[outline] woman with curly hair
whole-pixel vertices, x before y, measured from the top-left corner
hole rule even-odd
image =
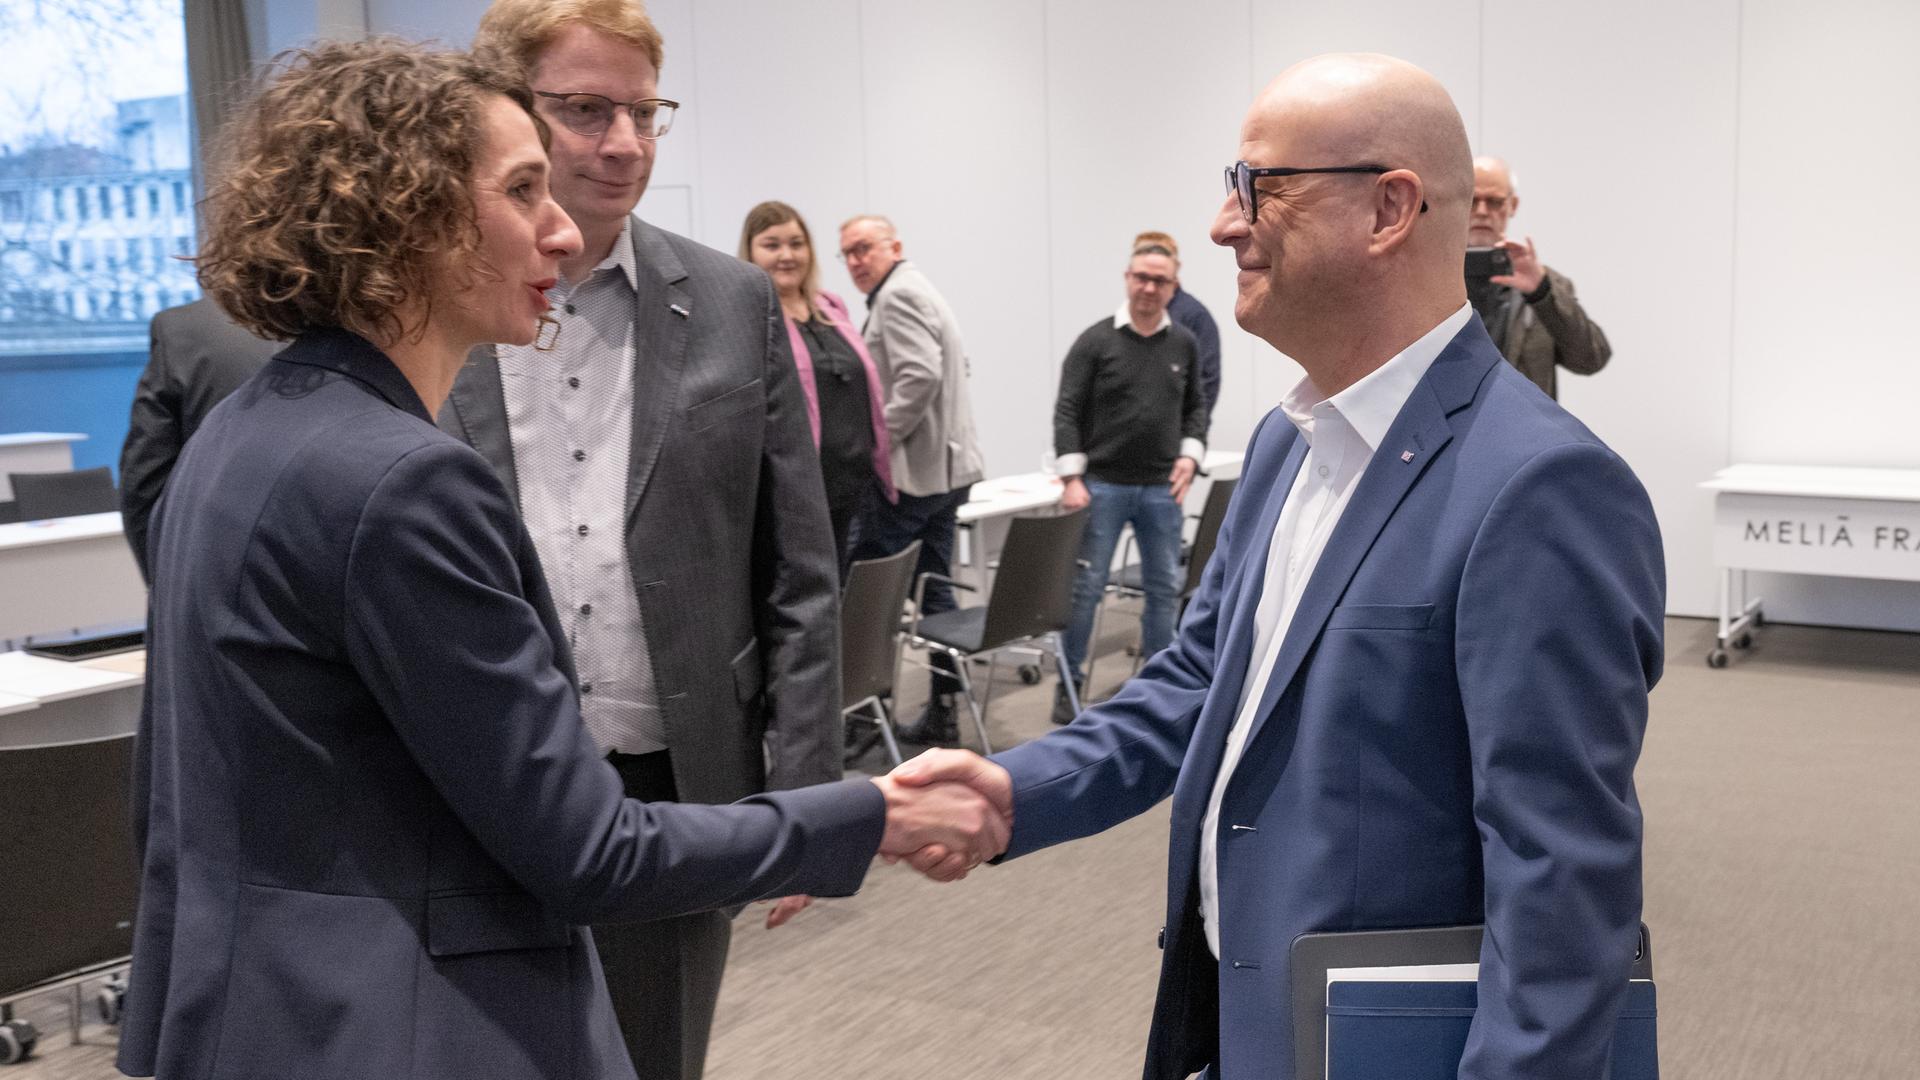
[[[471,347],[484,342],[532,343],[559,260],[579,251],[580,235],[548,194],[548,164],[530,96],[501,63],[376,41],[298,52],[231,127],[198,261],[205,290],[243,327],[292,343],[211,414],[186,447],[154,517],[148,677],[135,772],[141,897],[118,1064],[127,1074],[178,1078],[633,1077],[584,922],[668,916],[797,893],[840,896],[856,890],[877,847],[900,855],[933,838],[964,848],[957,831],[925,825],[937,814],[971,812],[1004,845],[1005,827],[973,795],[949,790],[935,806],[879,780],[781,792],[722,807],[629,801],[581,723],[568,655],[532,545],[504,484],[477,452],[435,428],[433,418]]]

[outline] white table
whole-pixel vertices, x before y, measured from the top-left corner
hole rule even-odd
[[[963,531],[964,551],[956,570],[962,569],[980,591],[979,600],[984,603],[990,581],[990,561],[1003,543],[1009,518],[1057,506],[1063,485],[1055,474],[1039,472],[983,480],[972,487],[969,501],[956,511],[956,520]],[[1245,455],[1238,451],[1209,451],[1203,461],[1202,474],[1187,495],[1189,505],[1202,505],[1210,478],[1237,478]]]
[[[40,657],[21,652],[0,653],[0,748],[82,741],[126,734],[137,730],[144,673],[144,651],[75,662]]]
[[[13,496],[9,473],[62,472],[73,470],[72,443],[87,438],[83,433],[24,432],[0,435],[0,501],[12,500]]]
[[[1751,644],[1751,631],[1765,618],[1761,598],[1749,595],[1747,574],[1756,571],[1920,582],[1920,470],[1911,469],[1735,464],[1721,470],[1698,486],[1715,494],[1714,560],[1720,574],[1719,639],[1707,659],[1711,667],[1725,667],[1729,648],[1742,649]]]
[[[144,619],[146,609],[146,590],[123,533],[119,512],[0,525],[0,641]]]

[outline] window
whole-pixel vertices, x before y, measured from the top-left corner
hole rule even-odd
[[[76,467],[116,464],[137,379],[146,362],[152,298],[188,301],[199,294],[192,266],[162,256],[194,245],[191,190],[193,159],[182,0],[0,0],[0,35],[13,59],[0,86],[0,298],[0,432],[70,431],[88,436],[74,447]]]

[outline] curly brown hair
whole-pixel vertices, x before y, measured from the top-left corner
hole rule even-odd
[[[505,96],[533,115],[532,98],[517,63],[499,55],[434,50],[384,37],[364,42],[322,44],[278,55],[261,88],[223,129],[217,165],[203,209],[204,242],[195,260],[205,293],[240,324],[261,337],[287,339],[316,328],[339,327],[382,342],[421,328],[402,325],[402,314],[417,300],[427,312],[447,267],[464,265],[481,242],[468,184],[483,144],[485,107],[491,95]],[[533,118],[544,142],[546,126]]]

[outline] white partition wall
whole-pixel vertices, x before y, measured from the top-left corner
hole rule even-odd
[[[910,254],[949,295],[967,332],[984,450],[992,473],[1031,471],[1046,448],[1059,359],[1077,332],[1118,304],[1125,243],[1140,228],[1165,228],[1182,243],[1185,282],[1223,324],[1225,386],[1212,443],[1237,446],[1299,371],[1232,325],[1232,261],[1205,240],[1244,109],[1257,88],[1288,63],[1324,50],[1363,49],[1394,53],[1431,69],[1456,97],[1477,150],[1508,156],[1520,177],[1523,204],[1512,225],[1573,281],[1615,348],[1607,371],[1563,379],[1562,400],[1632,462],[1652,493],[1667,540],[1671,611],[1699,616],[1713,610],[1709,498],[1693,486],[1729,461],[1920,467],[1920,361],[1905,323],[1920,281],[1914,254],[1920,226],[1901,201],[1920,158],[1920,7],[1865,0],[1810,6],[1782,0],[1707,0],[1678,6],[1646,0],[1386,0],[1356,7],[1294,0],[988,0],[962,5],[924,0],[662,0],[651,7],[668,43],[661,91],[688,103],[661,152],[645,214],[690,225],[695,239],[732,251],[744,210],[763,197],[794,202],[830,251],[840,219],[866,209],[894,216]],[[1823,579],[1764,580],[1773,619],[1920,629],[1920,588]],[[485,5],[481,0],[364,0],[366,28],[464,41]],[[288,11],[278,26],[322,20],[345,0],[255,0]],[[828,262],[825,283],[860,305],[840,265]]]
[[[1730,460],[1790,464],[1920,467],[1920,353],[1914,315],[1920,291],[1920,219],[1905,209],[1920,162],[1920,96],[1920,5],[1856,0],[1814,7],[1780,0],[1746,0],[1742,18],[1738,188],[1729,451]],[[1758,585],[1774,618],[1920,630],[1920,584],[1763,576]]]

